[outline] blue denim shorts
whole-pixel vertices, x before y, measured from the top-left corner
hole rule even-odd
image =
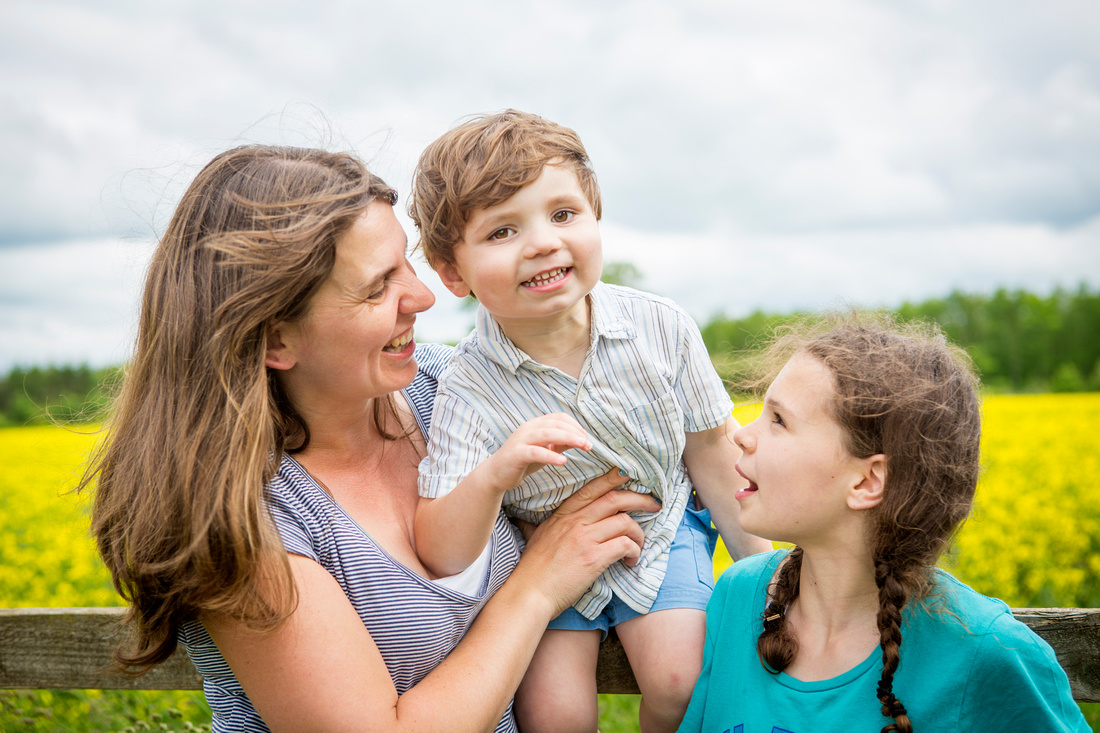
[[[689,505],[671,546],[666,575],[650,612],[671,609],[692,609],[705,610],[714,587],[713,556],[718,536],[717,531],[711,527],[709,509],[697,510]],[[600,630],[602,639],[606,639],[609,628],[641,615],[614,594],[597,618],[590,620],[571,606],[548,624],[548,629],[577,630]]]

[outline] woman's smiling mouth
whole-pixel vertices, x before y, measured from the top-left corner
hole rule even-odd
[[[410,328],[406,333],[392,340],[383,347],[383,352],[396,353],[401,353],[413,339],[413,329]]]

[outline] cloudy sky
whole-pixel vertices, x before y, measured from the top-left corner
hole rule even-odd
[[[102,0],[75,2],[0,0],[0,371],[16,364],[119,363],[129,355],[140,283],[154,242],[185,184],[214,153],[244,142],[293,143],[354,150],[403,193],[421,148],[465,115],[516,106],[575,128],[587,145],[603,189],[605,258],[638,266],[644,288],[678,299],[701,323],[714,315],[858,304],[887,306],[962,289],[1100,287],[1100,5],[1093,0],[747,0],[555,1],[335,0],[323,3]],[[466,332],[470,320],[425,268],[422,275],[439,296],[437,307],[418,322],[418,340],[455,340]]]

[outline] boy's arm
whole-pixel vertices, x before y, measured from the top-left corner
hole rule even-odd
[[[584,430],[574,418],[564,414],[552,414],[530,420],[519,427],[494,454],[477,466],[448,493],[437,498],[420,497],[414,520],[414,536],[417,553],[422,563],[436,576],[443,577],[463,572],[480,555],[489,541],[505,492],[515,487],[527,476],[547,464],[562,465],[568,460],[562,453],[571,448],[590,450],[592,446]]]
[[[703,431],[686,433],[686,441],[683,458],[687,471],[696,492],[705,507],[710,510],[712,520],[734,560],[753,554],[773,549],[770,542],[742,531],[738,521],[739,505],[735,497],[736,491],[749,485],[736,471],[735,466],[741,455],[741,451],[733,441],[733,434],[740,426],[734,418],[730,417],[721,426]]]

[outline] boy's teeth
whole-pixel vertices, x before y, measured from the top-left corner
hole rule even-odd
[[[557,280],[564,276],[567,268],[558,268],[539,275],[524,283],[528,285],[540,285],[549,283]]]

